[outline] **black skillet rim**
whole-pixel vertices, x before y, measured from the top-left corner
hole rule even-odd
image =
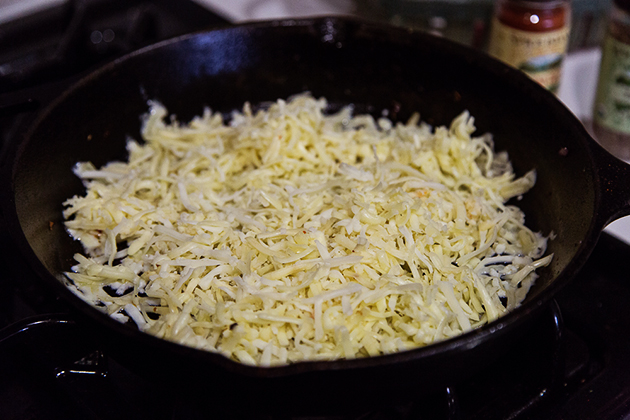
[[[96,70],[73,85],[47,107],[37,118],[22,141],[7,156],[15,157],[3,170],[5,179],[11,180],[2,184],[4,214],[10,234],[44,282],[58,293],[78,311],[103,327],[123,336],[170,352],[201,361],[207,361],[228,371],[251,377],[283,377],[308,372],[354,370],[440,357],[473,349],[494,337],[523,324],[549,302],[557,292],[571,280],[584,263],[597,242],[601,227],[593,220],[589,226],[586,240],[581,244],[574,257],[538,299],[528,302],[497,320],[480,328],[457,337],[408,351],[374,357],[349,360],[317,361],[306,361],[288,365],[268,367],[253,367],[230,360],[221,355],[181,345],[143,333],[134,328],[121,324],[77,297],[51,273],[46,270],[32,251],[20,229],[15,207],[13,177],[15,170],[13,162],[17,161],[30,136],[56,105],[86,84],[90,83],[100,75],[116,68],[118,64],[166,46],[200,36],[209,31],[200,31],[157,43],[124,56]],[[344,17],[317,17],[313,18],[249,23],[210,30],[215,31],[229,31],[270,27],[287,27],[300,26],[315,27],[325,22],[352,22],[367,30],[372,27],[393,32],[397,31],[432,44],[437,48],[442,48],[502,78],[509,78],[511,83],[536,96],[575,131],[582,134],[575,140],[581,142],[583,147],[589,150],[598,147],[575,116],[549,92],[542,88],[522,73],[503,64],[484,54],[451,41],[422,32]],[[600,184],[595,182],[595,211],[600,203]],[[590,170],[594,173],[595,163],[591,160]]]

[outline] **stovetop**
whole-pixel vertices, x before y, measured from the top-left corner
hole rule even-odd
[[[210,394],[204,401],[194,400],[179,392],[180,384],[158,385],[136,374],[130,367],[121,365],[90,339],[83,326],[65,303],[45,291],[32,273],[17,264],[13,248],[4,235],[0,238],[0,333],[0,411],[2,419],[93,419],[130,418],[141,420],[216,418],[227,419],[334,419],[338,420],[425,419],[513,419],[517,420],[574,419],[630,419],[630,276],[624,263],[630,258],[630,245],[604,233],[593,254],[579,275],[505,351],[496,355],[493,363],[458,383],[418,395],[409,401],[392,406],[386,403],[354,412],[338,412],[318,400],[296,412],[286,412],[280,407],[273,413],[261,413],[250,407],[225,407]],[[0,25],[0,144],[2,148],[17,138],[38,109],[72,81],[96,66],[138,47],[186,32],[208,27],[223,21],[191,1],[152,1],[82,0],[68,3],[10,26]],[[30,30],[28,39],[19,38],[26,28]],[[400,383],[383,386],[414,386]]]
[[[445,388],[423,393],[404,404],[367,408],[363,411],[337,413],[318,402],[297,412],[258,413],[250,407],[226,407],[209,395],[205,401],[193,400],[178,392],[177,383],[170,387],[158,386],[110,357],[92,341],[82,325],[74,321],[72,313],[53,297],[42,295],[33,281],[23,279],[19,283],[15,273],[3,276],[1,286],[4,291],[0,311],[4,328],[0,332],[0,409],[3,419],[93,419],[130,418],[142,420],[218,418],[227,419],[292,419],[379,420],[436,419],[440,420],[483,419],[547,420],[558,419],[630,419],[630,284],[625,263],[630,255],[630,246],[605,233],[580,275],[554,300],[534,324],[530,327],[486,368],[461,381]],[[32,286],[25,289],[21,285],[25,281]],[[413,386],[413,384],[391,384],[391,386]]]

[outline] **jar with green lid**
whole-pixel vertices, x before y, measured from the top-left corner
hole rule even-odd
[[[608,30],[602,50],[602,55],[597,90],[593,112],[593,129],[596,139],[613,154],[622,159],[630,161],[630,0],[614,0],[610,15]]]

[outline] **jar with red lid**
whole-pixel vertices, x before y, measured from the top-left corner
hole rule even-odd
[[[490,36],[489,53],[495,57],[523,71],[542,85],[553,91],[557,90],[560,82],[562,61],[567,51],[571,22],[571,9],[569,0],[497,0]]]
[[[593,112],[593,129],[596,139],[607,149],[618,157],[630,162],[630,0],[614,0],[610,15],[607,34],[603,45],[597,90]]]

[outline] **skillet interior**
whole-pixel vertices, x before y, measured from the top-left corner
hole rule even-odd
[[[518,205],[525,210],[528,226],[547,234],[553,231],[558,237],[550,243],[549,252],[556,254],[552,265],[544,270],[523,306],[497,323],[449,343],[386,359],[397,363],[472,349],[504,327],[516,325],[566,282],[586,258],[585,244],[592,242],[592,220],[596,210],[596,187],[587,145],[590,139],[577,120],[548,93],[521,74],[478,53],[429,35],[339,19],[319,19],[303,21],[235,27],[186,37],[143,50],[89,76],[50,107],[36,123],[14,159],[12,179],[17,223],[10,228],[18,241],[24,234],[23,250],[36,270],[83,312],[127,338],[162,346],[108,319],[77,300],[55,278],[72,266],[72,254],[80,250],[63,229],[60,203],[84,189],[71,171],[75,162],[88,160],[99,166],[115,159],[124,159],[126,137],[139,138],[140,115],[147,111],[147,99],[159,99],[181,122],[201,113],[204,105],[225,112],[240,108],[245,101],[257,104],[309,91],[316,97],[325,96],[332,105],[355,104],[357,111],[379,114],[386,108],[394,120],[405,120],[416,110],[431,124],[447,124],[466,108],[475,117],[478,133],[493,132],[497,150],[507,150],[519,176],[534,167],[538,172],[538,184]],[[292,367],[269,374],[245,369],[252,376],[271,376],[334,369],[377,366],[379,361],[319,364]],[[198,352],[182,349],[179,354],[198,359]],[[217,361],[229,370],[242,369]]]

